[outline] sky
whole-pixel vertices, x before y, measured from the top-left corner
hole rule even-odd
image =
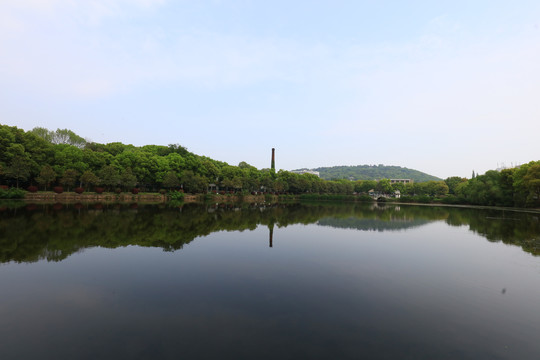
[[[29,130],[35,127],[70,129],[79,135],[97,143],[121,142],[138,146],[180,144],[192,152],[234,165],[244,161],[258,168],[270,168],[271,148],[276,148],[276,168],[288,170],[343,165],[383,164],[412,168],[443,178],[451,176],[471,177],[473,169],[478,175],[501,166],[509,167],[540,159],[540,1],[469,1],[360,1],[138,0],[0,0],[0,123]]]

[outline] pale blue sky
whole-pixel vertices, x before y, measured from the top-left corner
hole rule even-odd
[[[455,175],[469,177],[473,169],[480,174],[502,163],[508,165],[540,159],[540,1],[286,1],[32,0],[0,1],[0,122],[29,130],[35,127],[66,128],[99,143],[118,141],[134,145],[179,143],[196,153],[233,164],[245,161],[259,168],[270,166],[270,148],[276,147],[277,167],[289,170],[304,167],[371,164],[397,165],[417,169],[443,178]]]

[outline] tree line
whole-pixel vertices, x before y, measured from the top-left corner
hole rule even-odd
[[[236,166],[192,153],[179,144],[134,146],[117,142],[102,144],[86,140],[67,128],[54,131],[39,127],[28,131],[0,124],[0,182],[6,186],[26,189],[33,185],[42,190],[49,190],[54,186],[63,186],[68,192],[76,188],[91,192],[99,187],[109,191],[127,191],[135,187],[142,191],[179,190],[189,193],[204,193],[211,191],[243,193],[264,192],[298,194],[342,194],[347,195],[367,193],[372,190],[385,194],[394,194],[398,189],[402,196],[422,196],[434,198],[444,198],[447,202],[507,206],[538,206],[540,194],[540,161],[522,165],[518,168],[493,171],[468,179],[457,177],[451,177],[443,181],[416,182],[411,184],[391,184],[389,179],[352,181],[347,179],[325,180],[312,174],[298,174],[283,170],[259,169],[242,161]]]

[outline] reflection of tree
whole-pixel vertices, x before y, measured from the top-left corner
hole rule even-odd
[[[449,217],[447,221],[450,225],[460,226],[461,225],[468,225],[471,230],[486,238],[492,242],[497,242],[501,241],[506,244],[511,244],[519,246],[525,251],[535,255],[540,255],[540,214],[519,212],[508,210],[459,209],[451,209]]]
[[[170,208],[165,205],[149,205],[129,206],[116,204],[66,205],[61,208],[50,205],[28,205],[25,209],[15,206],[3,206],[0,219],[0,262],[31,262],[40,260],[59,261],[82,249],[99,246],[113,248],[131,245],[154,247],[162,247],[166,252],[180,249],[195,238],[219,231],[234,231],[253,230],[260,224],[269,228],[269,245],[272,246],[273,229],[295,224],[310,224],[318,222],[325,225],[362,229],[385,230],[417,226],[431,221],[444,220],[451,225],[469,225],[471,229],[492,241],[501,241],[518,245],[528,252],[538,255],[540,227],[538,219],[530,214],[516,213],[483,210],[411,206],[372,206],[361,204],[331,205],[280,205],[266,206],[243,204],[222,204],[214,206],[190,204]]]

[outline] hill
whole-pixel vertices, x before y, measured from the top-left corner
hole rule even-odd
[[[390,179],[411,179],[416,182],[435,181],[440,181],[440,178],[427,174],[417,170],[396,166],[374,165],[358,165],[356,166],[345,166],[323,167],[312,169],[319,172],[322,179],[329,180],[343,179],[360,180],[377,180],[385,178]]]

